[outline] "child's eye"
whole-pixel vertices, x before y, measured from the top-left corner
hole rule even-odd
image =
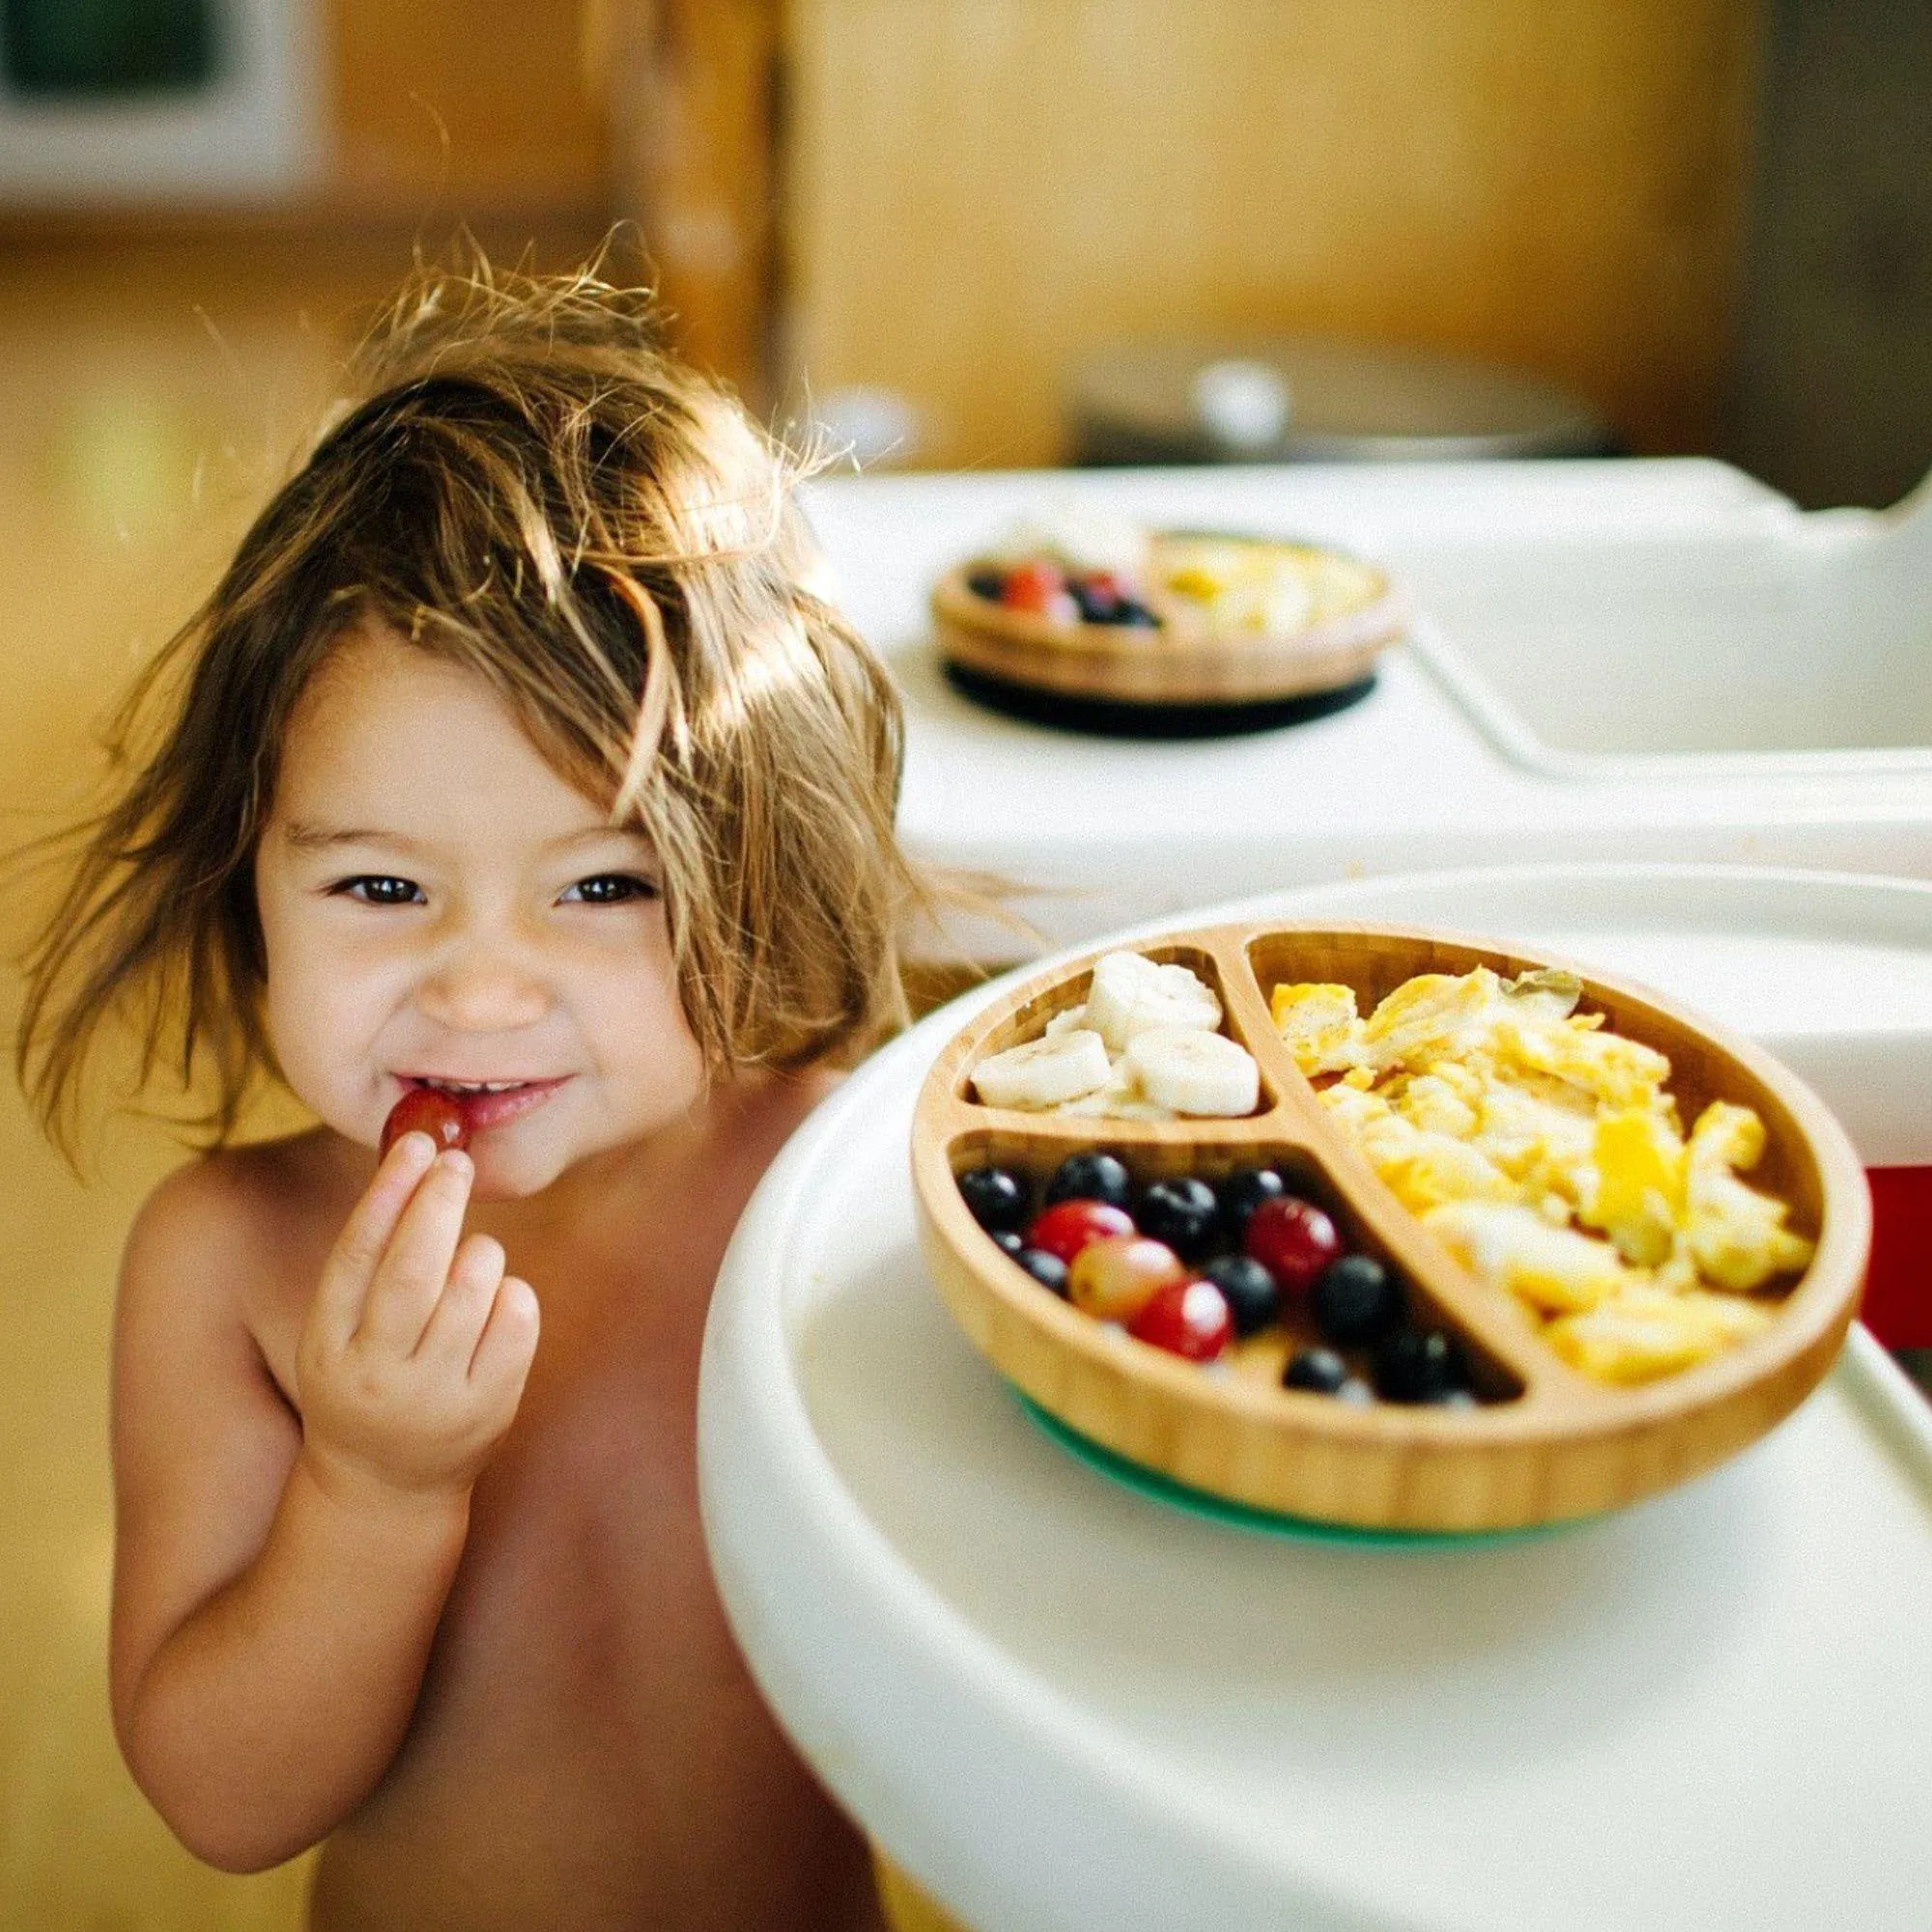
[[[595,875],[578,882],[561,895],[563,901],[597,905],[609,905],[658,897],[658,888],[651,881],[637,875],[613,873]]]
[[[420,889],[412,882],[399,877],[380,875],[359,875],[339,882],[329,889],[331,895],[348,896],[366,904],[386,906],[412,903],[422,899]]]

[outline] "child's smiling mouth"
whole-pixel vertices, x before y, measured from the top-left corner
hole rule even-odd
[[[447,1094],[460,1106],[470,1134],[481,1132],[522,1116],[542,1103],[567,1081],[568,1075],[541,1079],[476,1082],[459,1081],[442,1076],[401,1073],[394,1075],[406,1090],[427,1089]]]

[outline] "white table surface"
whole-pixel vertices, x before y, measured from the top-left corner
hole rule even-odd
[[[1333,879],[1437,867],[1554,860],[1719,861],[1932,876],[1932,770],[1567,781],[1508,759],[1408,648],[1388,653],[1378,689],[1362,703],[1331,718],[1250,737],[1184,743],[1134,743],[1075,736],[997,717],[954,693],[939,673],[924,605],[932,579],[1034,506],[1068,489],[1152,523],[1271,529],[1329,540],[1426,579],[1428,558],[1474,546],[1506,546],[1519,557],[1598,533],[1626,542],[1734,542],[1741,530],[1788,531],[1801,513],[1742,472],[1702,459],[1421,466],[1310,466],[1166,471],[885,476],[821,480],[807,498],[849,613],[893,666],[907,699],[908,753],[900,823],[909,849],[933,863],[989,870],[1036,890],[1017,906],[1048,942],[1062,944],[1216,898]],[[957,939],[979,957],[1012,959],[1032,949],[1008,931],[960,923]]]
[[[698,1417],[705,1527],[725,1605],[765,1694],[831,1786],[890,1853],[979,1932],[1922,1932],[1932,1921],[1931,1429],[1925,1405],[1861,1329],[1819,1392],[1772,1435],[1703,1479],[1613,1517],[1542,1537],[1460,1549],[1382,1550],[1269,1537],[1204,1522],[1120,1488],[1049,1441],[951,1323],[919,1263],[906,1162],[910,1114],[923,1073],[975,1001],[945,1009],[863,1067],[788,1146],[754,1198],[723,1270],[707,1335]],[[1564,949],[1653,981],[1799,1060],[1869,1158],[1932,1156],[1932,1122],[1916,1100],[1932,1080],[1932,885],[1629,867],[1364,884],[1269,899],[1282,915],[1443,922]],[[1893,1085],[1873,1098],[1865,1037],[1881,1039]]]

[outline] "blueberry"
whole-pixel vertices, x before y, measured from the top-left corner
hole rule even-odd
[[[1282,1379],[1284,1387],[1329,1395],[1338,1394],[1350,1379],[1347,1365],[1340,1356],[1328,1349],[1317,1347],[1298,1350],[1287,1363]]]
[[[1132,1179],[1123,1163],[1109,1153],[1084,1151],[1069,1156],[1059,1165],[1045,1186],[1044,1202],[1050,1206],[1066,1199],[1085,1199],[1097,1201],[1125,1209],[1132,1196]]]
[[[1016,1257],[1025,1245],[1023,1238],[1018,1232],[1010,1230],[1001,1230],[992,1233],[990,1237],[999,1248],[1008,1255]]]
[[[1028,1219],[1030,1208],[1029,1189],[1017,1175],[994,1165],[963,1171],[955,1178],[960,1193],[976,1221],[990,1233],[1018,1229]]]
[[[1234,1238],[1238,1241],[1244,1234],[1248,1218],[1262,1200],[1280,1197],[1288,1191],[1284,1177],[1272,1168],[1237,1170],[1223,1181],[1219,1190],[1219,1201],[1223,1222]]]
[[[1373,1406],[1377,1398],[1369,1383],[1357,1377],[1350,1376],[1335,1392],[1336,1400],[1353,1406]]]
[[[1133,1217],[1142,1233],[1172,1247],[1184,1260],[1196,1260],[1209,1249],[1220,1227],[1219,1208],[1211,1187],[1193,1176],[1152,1182],[1141,1195]]]
[[[1278,1286],[1271,1272],[1261,1263],[1243,1254],[1224,1255],[1207,1263],[1200,1273],[1220,1289],[1229,1306],[1237,1335],[1250,1335],[1270,1324],[1279,1315],[1280,1301]]]
[[[1005,584],[1005,573],[995,567],[982,567],[970,571],[965,580],[968,590],[978,597],[996,603],[1001,599]]]
[[[1067,1289],[1068,1271],[1066,1264],[1054,1255],[1037,1248],[1023,1247],[1012,1259],[1035,1280],[1058,1294],[1065,1296]]]
[[[1434,1400],[1433,1406],[1458,1410],[1470,1410],[1478,1408],[1481,1405],[1473,1392],[1465,1388],[1452,1388]]]
[[[1117,592],[1103,584],[1095,584],[1075,578],[1067,584],[1083,621],[1092,624],[1107,624],[1117,621],[1117,614],[1123,601]]]
[[[1322,1336],[1341,1347],[1371,1344],[1392,1330],[1402,1321],[1403,1293],[1381,1264],[1367,1255],[1350,1254],[1333,1261],[1318,1279],[1312,1292],[1312,1312]]]
[[[1450,1337],[1440,1332],[1403,1328],[1388,1336],[1376,1350],[1374,1361],[1375,1385],[1378,1393],[1387,1400],[1410,1404],[1434,1403],[1466,1383],[1460,1351]]]
[[[1158,628],[1159,620],[1153,611],[1136,600],[1122,597],[1119,602],[1107,621],[1120,626],[1138,628]]]

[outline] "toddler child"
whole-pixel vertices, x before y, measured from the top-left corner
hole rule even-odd
[[[356,401],[257,519],[213,596],[144,679],[129,719],[159,702],[163,728],[97,822],[31,963],[20,1064],[44,1126],[65,1141],[88,1053],[115,1013],[141,1018],[144,1081],[166,1064],[211,1097],[208,1150],[156,1189],[130,1231],[117,1305],[112,1405],[117,1522],[110,1676],[115,1727],[133,1776],[190,1850],[234,1871],[269,1866],[323,1840],[312,1913],[322,1928],[842,1927],[874,1922],[864,1847],[767,1716],[729,1635],[709,1576],[695,1501],[695,1389],[707,1300],[726,1239],[760,1173],[846,1060],[901,1019],[895,934],[916,889],[894,839],[900,714],[882,668],[810,585],[810,554],[781,460],[726,395],[665,355],[644,298],[599,283],[424,274],[363,354]],[[237,1146],[234,1131],[259,1076],[281,1082],[319,1121],[294,1137]],[[467,1153],[412,1131],[377,1153],[390,1110],[417,1088],[443,1089],[469,1134]]]

